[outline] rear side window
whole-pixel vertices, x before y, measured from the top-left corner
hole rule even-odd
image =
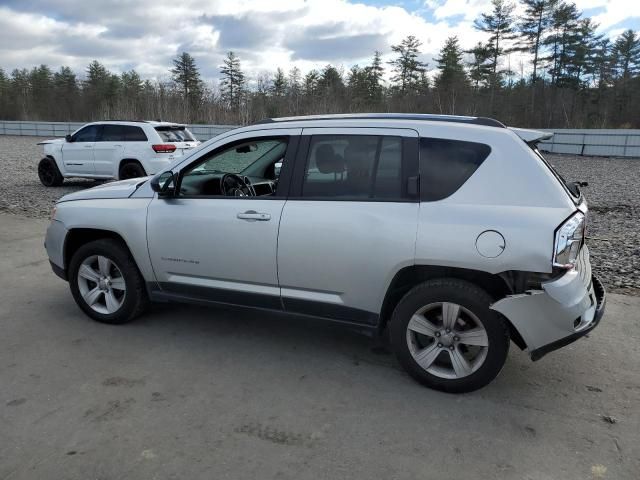
[[[337,135],[319,135],[311,137],[308,157],[302,189],[302,197],[326,197],[344,200],[398,200],[406,197],[406,182],[403,182],[402,147],[402,138],[393,136]]]
[[[195,141],[195,139],[189,130],[184,127],[157,127],[155,128],[163,142],[175,143],[180,142],[188,142]]]
[[[102,134],[101,141],[106,142],[138,141],[149,141],[141,127],[122,125],[104,125]]]
[[[429,138],[420,138],[420,155],[421,201],[434,201],[443,199],[453,194],[467,181],[490,154],[491,148],[487,145],[479,143],[453,140]]]

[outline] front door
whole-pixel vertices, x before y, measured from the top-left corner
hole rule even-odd
[[[94,164],[94,146],[101,128],[101,125],[89,125],[77,131],[72,137],[70,142],[63,143],[62,150],[62,155],[65,171],[65,175],[71,175],[76,174],[80,175],[87,174],[91,175],[95,173]]]
[[[280,181],[288,164],[293,162],[300,129],[283,129],[277,136],[252,133],[251,138],[234,137],[223,145],[205,152],[200,157],[180,169],[177,182],[179,193],[171,198],[154,198],[149,206],[147,224],[148,248],[159,288],[167,294],[225,303],[277,309],[281,308],[276,259],[279,224],[289,182]],[[284,160],[281,178],[275,176],[275,164]]]

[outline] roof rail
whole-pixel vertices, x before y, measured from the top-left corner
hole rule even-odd
[[[380,120],[393,120],[432,121],[460,123],[489,126],[501,128],[507,128],[504,124],[495,119],[484,117],[459,116],[451,115],[421,114],[384,113],[360,113],[356,114],[339,114],[315,115],[292,117],[268,118],[257,122],[254,124],[261,124],[300,121],[343,119],[365,120],[369,119]]]
[[[146,123],[149,121],[145,120],[140,120],[122,119],[106,119],[101,121],[106,122],[122,122],[141,123]]]

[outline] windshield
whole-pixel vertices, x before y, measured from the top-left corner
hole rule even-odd
[[[161,137],[162,141],[171,143],[188,142],[196,141],[190,131],[184,127],[180,126],[174,127],[155,127],[155,129]]]

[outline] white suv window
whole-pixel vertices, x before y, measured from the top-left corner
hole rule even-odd
[[[141,127],[125,125],[104,125],[100,140],[105,142],[112,141],[116,142],[129,141],[138,141],[147,142],[148,138]]]
[[[100,125],[90,125],[83,128],[79,131],[74,134],[72,138],[73,142],[95,142],[101,127]]]

